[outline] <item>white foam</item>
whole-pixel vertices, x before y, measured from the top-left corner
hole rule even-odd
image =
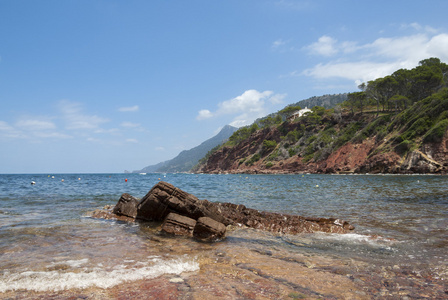
[[[70,260],[64,261],[54,262],[47,266],[49,268],[56,266],[65,265],[74,268],[78,268],[90,261],[86,258],[78,260]]]
[[[368,244],[372,246],[384,247],[384,245],[390,245],[396,242],[395,241],[378,236],[363,235],[361,234],[350,233],[348,234],[320,234],[316,235],[322,240],[332,240],[346,242],[354,244]]]
[[[154,278],[166,274],[174,274],[178,275],[184,272],[199,271],[199,265],[195,259],[185,260],[178,259],[170,260],[153,259],[151,266],[137,267],[130,267],[122,266],[109,270],[97,267],[93,268],[84,268],[80,269],[75,272],[65,271],[29,271],[18,273],[5,273],[0,276],[0,292],[19,290],[46,291],[58,291],[70,289],[84,289],[90,287],[109,288],[124,282]],[[77,262],[82,265],[85,260],[81,260]]]

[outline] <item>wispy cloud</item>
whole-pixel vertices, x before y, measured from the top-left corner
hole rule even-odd
[[[123,112],[135,112],[139,111],[139,106],[137,105],[133,105],[135,106],[126,107],[122,107],[118,108],[118,111]]]
[[[34,117],[26,116],[16,121],[14,125],[10,125],[6,122],[0,120],[0,136],[3,137],[15,139],[19,138],[24,139],[32,140],[37,143],[40,139],[54,138],[55,139],[64,139],[73,138],[70,135],[57,131],[57,125],[51,121],[45,120],[45,118]]]
[[[340,42],[336,39],[326,35],[319,38],[317,42],[305,47],[310,54],[322,56],[326,58],[331,58],[329,61],[320,63],[311,68],[304,70],[300,74],[318,79],[331,78],[340,78],[352,80],[358,83],[363,82],[385,76],[401,68],[405,68],[409,69],[415,67],[419,61],[431,57],[437,57],[444,61],[448,61],[448,33],[438,33],[434,28],[422,26],[417,23],[413,23],[406,26],[420,32],[410,35],[391,37],[381,37],[369,43],[360,45],[352,41],[346,41]]]
[[[67,100],[63,100],[59,102],[59,108],[62,114],[62,116],[66,124],[66,129],[71,130],[87,130],[98,129],[100,125],[109,122],[109,120],[105,118],[100,117],[96,115],[89,115],[84,113],[81,103],[74,102]]]
[[[254,120],[267,114],[266,103],[277,104],[281,103],[286,94],[275,94],[271,91],[260,92],[256,90],[247,90],[241,95],[236,97],[219,103],[218,108],[215,112],[205,109],[200,110],[197,117],[197,120],[202,120],[225,115],[234,115],[233,121],[229,124],[238,127],[250,124]]]
[[[36,131],[45,130],[55,129],[57,127],[56,126],[53,122],[44,120],[32,119],[24,119],[17,121],[15,125],[20,128],[24,130],[32,130]]]
[[[26,138],[26,135],[21,131],[8,124],[8,123],[4,121],[0,121],[0,135],[1,137],[12,138]]]
[[[279,0],[274,3],[278,6],[290,10],[303,11],[313,9],[317,7],[316,2],[317,1],[301,0]]]
[[[140,124],[139,123],[127,122],[122,122],[120,125],[125,128],[136,128],[140,127]]]

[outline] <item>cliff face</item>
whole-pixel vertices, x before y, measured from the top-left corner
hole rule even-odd
[[[325,155],[316,155],[322,152],[330,151],[329,144],[337,143],[337,135],[332,137],[328,143],[320,142],[320,136],[325,130],[325,126],[316,126],[296,142],[294,147],[282,134],[288,132],[296,128],[303,128],[306,124],[302,123],[286,122],[281,126],[262,129],[255,132],[247,139],[232,147],[223,147],[211,155],[206,163],[199,168],[198,172],[211,173],[247,173],[258,174],[295,173],[326,173],[333,174],[356,173],[360,174],[369,173],[382,173],[401,174],[424,173],[447,174],[448,168],[448,133],[446,132],[440,142],[424,143],[420,141],[420,145],[416,148],[404,152],[399,150],[393,137],[395,133],[390,133],[384,137],[379,134],[360,140],[356,137]],[[346,121],[333,127],[335,132],[340,133],[356,121],[345,116]],[[263,141],[275,141],[276,145],[274,149],[266,149]],[[373,120],[364,120],[366,124],[371,124]],[[360,132],[369,125],[366,125],[357,132]],[[313,144],[308,142],[313,139]],[[314,154],[313,159],[309,157]]]

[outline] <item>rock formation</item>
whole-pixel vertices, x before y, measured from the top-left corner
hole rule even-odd
[[[166,182],[160,181],[139,201],[128,194],[123,194],[112,211],[97,210],[93,213],[92,217],[130,221],[141,220],[162,222],[161,231],[173,235],[192,236],[200,240],[213,241],[225,237],[227,226],[240,227],[244,226],[273,232],[290,234],[320,232],[346,233],[355,228],[344,220],[333,218],[307,218],[299,216],[259,211],[254,209],[247,208],[243,205],[238,205],[230,203],[213,203],[206,200],[200,200],[196,197]]]

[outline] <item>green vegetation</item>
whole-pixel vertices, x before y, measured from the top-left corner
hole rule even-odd
[[[380,111],[402,111],[406,109],[414,103],[430,96],[442,88],[447,86],[448,65],[442,62],[437,58],[431,58],[420,61],[417,67],[411,70],[402,69],[398,70],[391,75],[373,80],[358,86],[361,92],[357,92],[348,94],[347,101],[344,102],[344,106],[350,108],[353,114],[356,111],[363,113],[367,109],[371,110],[371,106],[376,106],[376,110],[377,115]]]
[[[375,148],[371,154],[393,151],[403,155],[420,147],[422,143],[440,143],[448,130],[448,65],[434,57],[420,62],[419,66],[411,70],[401,69],[388,76],[364,83],[359,86],[360,91],[344,95],[346,101],[334,109],[321,106],[313,106],[310,113],[291,121],[286,119],[293,113],[301,109],[299,105],[289,105],[277,113],[258,120],[250,126],[241,128],[232,135],[224,146],[228,147],[243,146],[251,151],[245,152],[245,158],[239,158],[239,164],[250,166],[262,159],[267,169],[273,166],[273,162],[295,156],[301,157],[303,162],[324,160],[332,153],[347,143],[361,143],[370,139],[371,143],[375,143]],[[250,144],[248,149],[248,141],[250,137]],[[274,139],[275,134],[279,137]]]
[[[261,159],[261,155],[258,153],[254,154],[249,160],[247,160],[245,164],[248,166],[252,166],[253,164]]]
[[[263,143],[262,149],[262,153],[266,154],[267,153],[268,153],[275,149],[277,145],[277,142],[274,140],[264,140]]]

